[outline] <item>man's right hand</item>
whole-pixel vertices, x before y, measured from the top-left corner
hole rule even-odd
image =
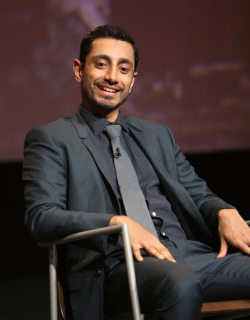
[[[143,260],[140,249],[144,249],[148,254],[155,257],[159,259],[173,261],[171,262],[176,262],[175,260],[167,248],[153,235],[136,222],[130,218],[126,216],[115,215],[111,218],[110,222],[110,226],[127,223],[129,231],[130,238],[132,250],[135,257],[139,262]]]

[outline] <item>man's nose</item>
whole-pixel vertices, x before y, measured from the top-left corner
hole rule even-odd
[[[116,68],[113,67],[109,67],[107,71],[104,78],[105,78],[105,79],[108,83],[112,83],[113,84],[118,82],[117,76],[117,72]]]

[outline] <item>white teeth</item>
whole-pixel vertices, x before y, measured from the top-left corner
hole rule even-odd
[[[104,91],[105,89],[105,91],[114,93],[116,91],[113,89],[107,88],[103,88]]]

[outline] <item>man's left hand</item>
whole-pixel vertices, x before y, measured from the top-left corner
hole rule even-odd
[[[233,209],[223,209],[218,212],[218,230],[220,238],[221,244],[219,253],[216,258],[224,257],[227,253],[228,245],[230,245],[249,255],[250,255],[250,229],[249,227],[240,215],[237,210]]]

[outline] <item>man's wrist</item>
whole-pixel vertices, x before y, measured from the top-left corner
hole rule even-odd
[[[218,218],[225,216],[225,215],[238,213],[239,212],[235,209],[227,208],[223,209],[222,209],[218,211]]]
[[[117,215],[113,215],[111,219],[110,218],[109,226],[112,226],[121,224],[125,223],[124,221],[124,217],[126,216]]]

